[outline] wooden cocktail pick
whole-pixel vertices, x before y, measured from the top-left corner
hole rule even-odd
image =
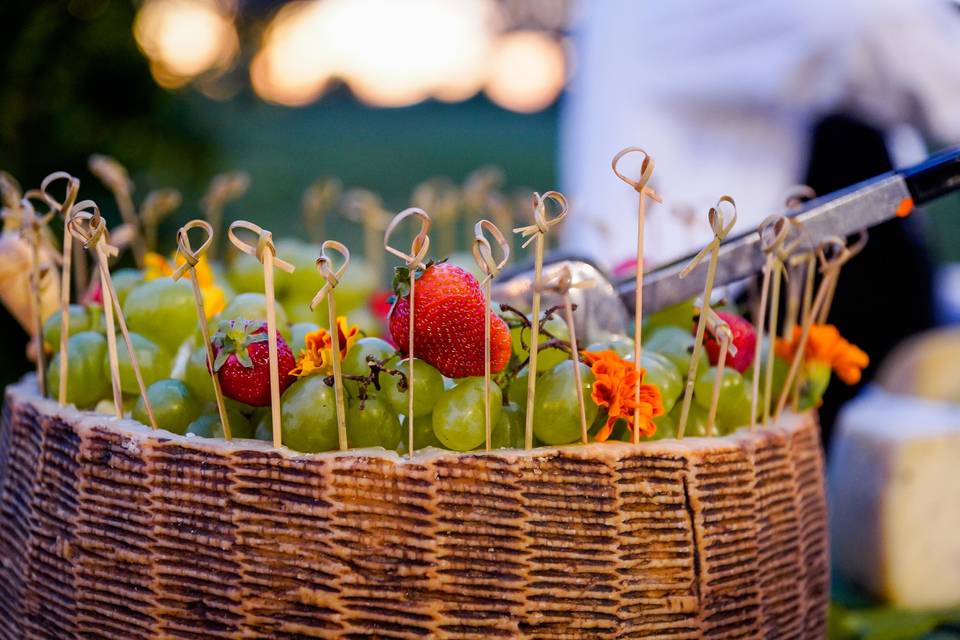
[[[38,214],[30,200],[35,199],[46,203],[40,190],[30,190],[25,193],[21,201],[21,223],[20,232],[30,248],[31,262],[29,282],[32,305],[33,339],[36,346],[36,375],[41,395],[46,395],[46,372],[45,355],[43,345],[43,314],[41,296],[41,236],[46,226],[56,212],[51,208],[46,214]]]
[[[363,189],[351,189],[344,194],[342,208],[344,217],[362,226],[364,243],[364,257],[377,277],[382,277],[385,266],[383,252],[380,245],[384,233],[391,222],[391,216],[383,207],[382,200],[373,192]]]
[[[152,428],[158,429],[151,402],[148,396],[135,350],[110,276],[108,258],[117,254],[118,250],[109,243],[109,234],[98,207],[93,201],[87,200],[75,204],[71,210],[67,225],[72,235],[93,253],[99,270],[104,313],[106,322],[108,355],[111,371],[113,395],[116,417],[123,418],[122,394],[116,346],[116,333],[114,313],[125,342],[144,405]]]
[[[485,422],[485,447],[488,452],[491,447],[491,434],[492,430],[490,397],[491,377],[490,353],[491,349],[491,297],[492,281],[500,272],[509,260],[510,252],[509,244],[498,227],[491,221],[483,219],[475,223],[474,234],[473,255],[480,270],[484,277],[480,284],[483,289],[485,301],[484,314],[484,387]],[[498,262],[494,257],[492,246],[484,233],[488,230],[501,249],[501,258]]]
[[[714,237],[691,261],[680,273],[681,278],[686,277],[708,255],[710,256],[699,317],[696,330],[695,341],[688,371],[680,418],[677,428],[677,439],[682,439],[689,415],[700,357],[700,352],[704,337],[719,255],[719,247],[735,225],[737,218],[736,204],[732,197],[724,194],[708,212],[708,218]],[[728,223],[723,212],[724,202],[732,207],[732,213]]]
[[[646,202],[647,197],[661,204],[662,199],[648,184],[653,172],[655,164],[651,156],[640,147],[628,147],[616,154],[611,163],[612,169],[617,177],[632,187],[638,193],[638,216],[635,282],[634,347],[634,362],[638,372],[641,367],[642,343],[642,323],[644,264],[644,237]],[[638,153],[642,155],[641,172],[639,179],[633,180],[622,174],[618,167],[620,160],[631,153]],[[634,391],[635,412],[634,417],[634,425],[641,425],[640,406],[640,381],[639,376]],[[639,428],[634,428],[633,433],[633,444],[639,444]]]
[[[800,312],[801,291],[806,291],[809,284],[808,279],[815,270],[815,254],[811,251],[799,251],[790,253],[786,261],[786,269],[784,273],[788,285],[786,311],[783,327],[783,336],[791,336]],[[797,185],[788,190],[785,200],[786,207],[791,210],[799,210],[804,203],[814,198],[816,194],[813,189],[805,185]],[[795,218],[791,218],[791,223],[802,231],[803,227]],[[805,278],[800,275],[801,268],[806,268]]]
[[[78,196],[80,181],[66,172],[56,172],[49,175],[42,181],[40,190],[49,207],[59,213],[63,219],[64,224],[62,246],[62,265],[60,291],[60,317],[59,372],[58,403],[62,406],[66,404],[68,385],[68,348],[70,313],[70,300],[73,252],[72,236],[67,223],[70,212]],[[62,202],[56,200],[48,191],[57,180],[66,180],[65,193]],[[84,258],[81,253],[79,262]]]
[[[827,322],[839,279],[839,272],[843,265],[851,259],[857,256],[865,247],[868,240],[868,233],[865,229],[859,235],[856,241],[846,247],[846,259],[842,262],[831,267],[836,270],[835,276],[831,279],[829,288],[822,306],[816,321],[821,324],[825,324]]]
[[[584,280],[573,282],[572,273],[568,265],[564,265],[551,280],[542,285],[543,291],[551,291],[560,296],[563,301],[564,313],[564,319],[568,329],[570,344],[570,356],[572,362],[581,429],[582,443],[586,444],[588,440],[588,429],[585,400],[583,392],[582,375],[580,369],[580,356],[573,314],[574,308],[569,295],[570,288],[585,289],[594,287],[596,283],[592,280]]]
[[[333,240],[325,240],[321,247],[321,253],[316,262],[317,267],[324,280],[324,284],[311,301],[310,308],[312,312],[326,297],[328,309],[328,316],[332,345],[331,351],[337,418],[339,447],[342,451],[348,448],[346,424],[346,414],[341,361],[339,328],[337,322],[334,290],[346,271],[350,261],[350,253],[347,247],[341,243]],[[339,267],[334,267],[334,262],[329,253],[336,252],[343,258]]]
[[[209,256],[218,256],[217,235],[222,228],[224,209],[228,203],[243,196],[250,186],[250,176],[245,172],[239,171],[219,174],[214,177],[201,201],[204,217],[213,229],[212,243],[208,250]]]
[[[707,329],[719,342],[719,351],[714,383],[712,391],[706,426],[706,437],[713,437],[719,401],[720,390],[726,365],[727,355],[736,355],[737,349],[732,343],[733,335],[728,323],[723,320],[711,307],[705,305],[701,311],[701,315],[706,314],[706,323]]]
[[[275,291],[274,282],[274,267],[291,274],[295,269],[293,265],[277,257],[271,233],[252,222],[241,220],[232,222],[228,229],[228,238],[235,247],[242,252],[257,258],[263,265],[268,337],[268,351],[271,391],[271,411],[273,442],[275,448],[280,448],[282,443],[280,392]],[[237,230],[246,230],[257,235],[256,245],[250,245],[236,236]]]
[[[149,193],[141,204],[140,213],[140,219],[146,247],[149,251],[157,251],[157,235],[160,222],[176,210],[183,200],[178,190],[169,188],[156,190]]]
[[[427,180],[416,187],[411,197],[411,205],[430,212],[434,227],[439,231],[439,255],[447,256],[456,251],[457,224],[460,216],[461,196],[459,187],[446,177],[435,177]]]
[[[195,304],[201,336],[204,343],[208,370],[210,374],[225,440],[232,440],[232,434],[224,398],[217,373],[214,368],[214,356],[209,333],[208,322],[196,267],[200,260],[212,244],[213,230],[209,222],[199,219],[189,221],[177,231],[177,250],[184,261],[173,273],[171,277],[176,281],[189,272],[194,296]],[[193,250],[188,232],[195,229],[201,230],[203,239],[199,248]]]
[[[848,247],[844,239],[835,237],[829,238],[820,244],[817,251],[822,277],[818,290],[808,314],[802,321],[801,332],[793,359],[780,394],[775,413],[775,419],[779,419],[785,407],[801,365],[812,325],[819,317],[828,300],[843,265],[863,249],[867,240],[867,234],[864,230],[853,245]]]
[[[314,181],[305,191],[302,197],[302,214],[305,226],[309,237],[313,243],[321,244],[326,237],[326,229],[325,218],[339,201],[343,190],[342,182],[338,179],[329,177],[322,177]]]
[[[788,219],[783,216],[770,216],[759,225],[758,232],[760,239],[760,246],[766,257],[762,271],[762,280],[759,304],[755,316],[755,326],[757,350],[754,360],[752,383],[751,412],[751,430],[755,429],[756,424],[757,406],[759,399],[759,388],[761,365],[759,348],[763,339],[766,312],[772,275],[790,229]],[[772,366],[768,358],[773,354],[772,344],[777,335],[770,336],[771,344],[768,355],[767,371],[772,374]],[[769,401],[765,400],[764,416],[768,415]]]
[[[113,194],[124,225],[128,226],[132,235],[131,245],[137,267],[142,269],[146,252],[146,248],[139,219],[132,197],[134,185],[125,167],[115,159],[109,156],[101,154],[94,154],[89,159],[88,165],[90,170]]]
[[[408,452],[412,458],[414,451],[414,419],[413,415],[414,397],[414,364],[415,292],[416,272],[418,268],[424,265],[423,261],[429,251],[430,241],[428,234],[431,224],[431,218],[424,210],[415,207],[406,209],[395,215],[385,230],[383,241],[385,250],[404,261],[409,273],[409,308],[407,389],[408,397],[407,427],[408,431]],[[390,238],[401,222],[409,218],[419,218],[420,227],[411,244],[410,254],[389,245]]]
[[[525,448],[529,450],[533,448],[533,426],[537,363],[539,340],[540,308],[542,284],[542,272],[546,234],[549,229],[562,221],[568,213],[568,204],[564,195],[556,191],[549,191],[541,195],[535,191],[533,195],[533,210],[534,224],[513,229],[525,239],[521,248],[525,248],[534,242],[534,277],[531,312],[530,353],[528,365],[528,393],[526,411],[525,436]],[[559,211],[550,219],[547,215],[547,203],[550,199],[559,206]]]

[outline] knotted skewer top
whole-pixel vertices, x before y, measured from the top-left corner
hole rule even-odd
[[[213,234],[213,228],[206,220],[195,219],[188,222],[178,230],[176,235],[177,245],[177,251],[184,261],[170,276],[177,281],[192,269],[196,267],[200,260],[208,250],[211,245]],[[189,236],[189,230],[198,229],[203,230],[204,238],[199,248],[193,249]]]
[[[429,251],[430,241],[428,234],[431,224],[431,218],[423,209],[412,207],[397,213],[387,226],[384,233],[384,247],[386,251],[405,261],[406,265],[411,271],[423,265],[423,261]],[[390,246],[389,241],[391,236],[402,221],[411,217],[420,218],[420,227],[411,244],[411,250],[409,254]]]
[[[562,296],[566,295],[571,289],[587,289],[596,287],[596,282],[592,279],[586,279],[575,282],[573,280],[572,272],[569,265],[564,265],[552,278],[536,286],[536,289],[542,292],[548,291],[556,294]]]
[[[679,274],[681,278],[688,276],[691,271],[698,266],[703,259],[729,235],[737,220],[737,210],[735,200],[730,195],[723,195],[718,200],[717,204],[708,211],[708,219],[715,238],[701,250]],[[729,204],[732,209],[732,213],[728,223],[723,210],[723,203]]]
[[[541,195],[535,192],[533,196],[534,224],[513,229],[514,233],[518,233],[527,240],[521,245],[524,249],[539,236],[543,235],[552,227],[560,223],[566,216],[568,212],[568,203],[565,196],[561,193],[556,191],[548,191]],[[561,209],[551,218],[547,216],[547,208],[546,203],[550,200],[556,202]]]
[[[101,215],[98,205],[92,200],[86,200],[75,204],[71,210],[67,224],[72,235],[83,243],[84,247],[88,249],[101,249],[109,258],[118,255],[119,250],[109,242],[109,232]]]
[[[324,284],[311,301],[310,306],[311,311],[315,309],[334,288],[338,285],[350,262],[350,251],[344,244],[334,240],[325,240],[321,247],[321,253],[316,262],[317,268],[324,280]],[[329,254],[330,250],[339,253],[343,260],[339,267],[334,268],[334,262]]]
[[[66,219],[67,219],[78,195],[80,183],[78,179],[66,172],[60,171],[48,175],[41,183],[40,191],[44,200],[51,209],[56,211]],[[66,180],[65,193],[63,201],[59,201],[52,195],[48,191],[53,183],[61,179]]]
[[[853,243],[848,245],[845,239],[835,236],[828,237],[820,243],[816,250],[821,272],[825,274],[841,267],[861,252],[866,245],[868,238],[868,232],[864,230],[859,233],[857,240]]]
[[[478,266],[485,277],[480,284],[485,284],[490,280],[497,277],[510,258],[510,246],[500,230],[494,223],[483,218],[474,225],[474,240],[472,252]],[[500,261],[496,260],[493,254],[492,245],[485,235],[485,231],[489,231],[500,248],[502,253]]]
[[[257,258],[263,264],[266,252],[269,251],[276,267],[288,273],[292,273],[294,269],[293,265],[277,257],[276,251],[271,232],[251,222],[243,220],[238,220],[231,223],[228,229],[228,237],[233,245],[242,252]],[[241,229],[249,231],[257,235],[256,245],[252,245],[242,240],[237,236],[236,231]]]
[[[614,156],[611,162],[612,169],[616,176],[636,190],[639,194],[647,196],[659,203],[662,203],[662,198],[648,184],[654,169],[655,163],[652,157],[643,149],[639,147],[632,146],[622,150]],[[643,159],[641,165],[641,175],[637,180],[633,180],[627,177],[619,170],[618,166],[621,159],[632,153],[639,153],[643,155]]]
[[[382,199],[370,190],[355,188],[347,191],[343,197],[342,214],[349,220],[372,228],[376,230],[385,230],[390,220],[389,215],[384,211]]]

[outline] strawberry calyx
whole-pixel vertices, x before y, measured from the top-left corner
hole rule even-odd
[[[398,266],[394,268],[394,276],[392,281],[391,288],[397,297],[404,298],[408,296],[410,292],[410,269],[406,266]],[[421,278],[426,270],[438,262],[431,259],[424,264],[416,268],[413,275],[415,280]]]
[[[221,322],[216,333],[211,340],[213,346],[217,352],[213,365],[214,372],[218,372],[227,362],[230,356],[234,355],[239,363],[246,368],[253,368],[253,363],[249,354],[250,345],[268,341],[268,336],[265,323],[239,318]]]

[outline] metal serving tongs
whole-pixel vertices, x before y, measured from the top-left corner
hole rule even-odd
[[[782,214],[798,221],[804,229],[802,245],[796,249],[814,249],[827,237],[845,237],[894,218],[907,216],[914,208],[931,202],[960,189],[960,145],[943,151],[914,166],[890,172],[807,202],[801,207],[788,210]],[[632,314],[635,288],[633,279],[616,282],[590,260],[568,254],[556,253],[547,257],[543,267],[543,279],[549,280],[568,267],[576,280],[592,280],[597,284],[593,288],[569,292],[573,301],[581,311],[577,313],[577,332],[584,345],[613,333],[626,334]],[[692,254],[646,273],[643,287],[644,312],[653,312],[694,297],[703,290],[707,270],[702,263],[681,279],[679,273],[692,258]],[[715,280],[717,286],[728,284],[753,276],[761,270],[764,260],[759,234],[752,230],[725,240],[721,245]],[[503,271],[493,292],[494,299],[521,308],[528,307],[534,274],[530,265],[521,264]],[[544,305],[561,304],[544,294]]]

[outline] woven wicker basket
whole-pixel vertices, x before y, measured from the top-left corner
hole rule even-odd
[[[233,444],[152,432],[137,423],[62,408],[38,397],[29,379],[7,389],[0,444],[0,638],[297,638],[308,637],[755,638],[823,638],[828,591],[826,512],[819,432],[813,415],[789,415],[774,427],[723,438],[580,446],[485,454],[421,453],[411,461],[377,449],[302,456],[245,440]]]

